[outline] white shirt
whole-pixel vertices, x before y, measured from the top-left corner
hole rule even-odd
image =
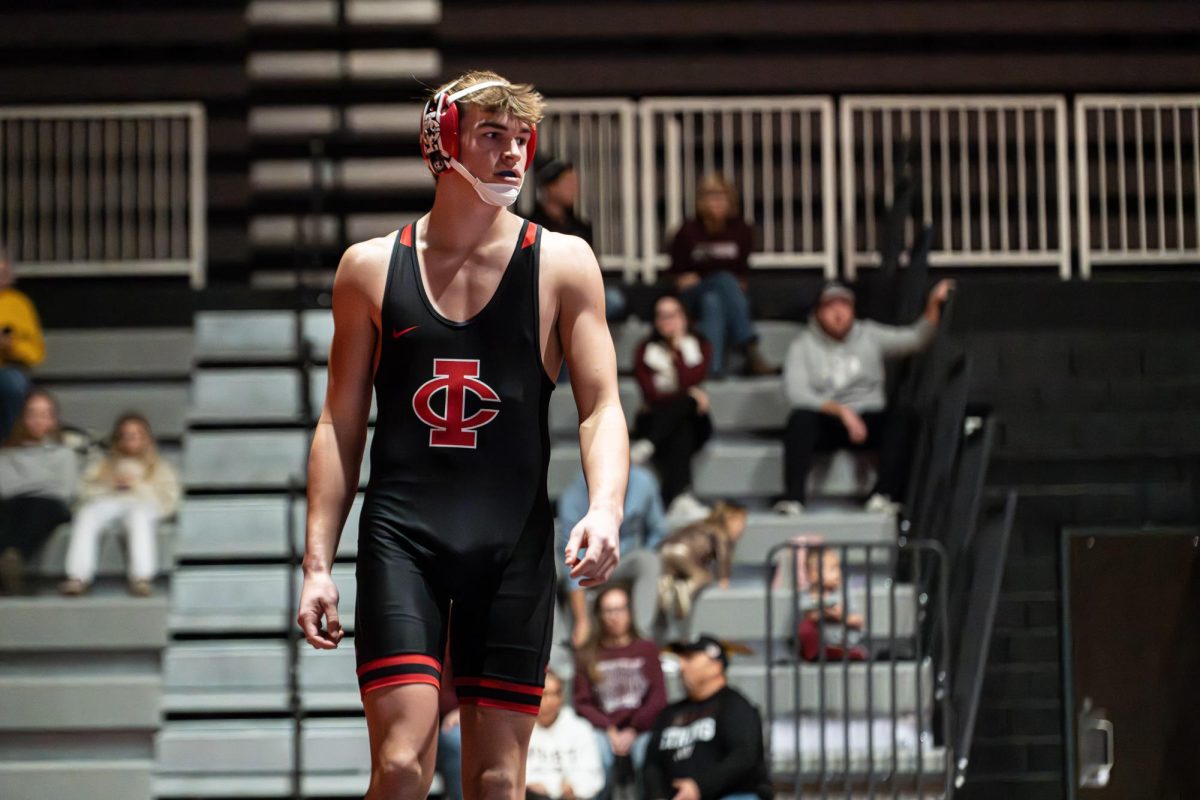
[[[594,730],[591,724],[577,716],[571,708],[564,705],[554,723],[547,727],[535,725],[530,741],[526,775],[526,785],[542,785],[551,797],[558,798],[562,797],[564,778],[568,782],[577,798],[592,798],[603,789],[605,778],[601,765]]]

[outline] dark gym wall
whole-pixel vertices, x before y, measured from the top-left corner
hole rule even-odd
[[[0,5],[0,105],[30,105],[178,101],[203,102],[207,113],[209,240],[210,275],[246,260],[247,165],[246,102],[247,97],[245,0],[43,0],[19,3],[10,1]]]
[[[439,32],[447,75],[486,65],[511,78],[532,81],[548,94],[564,96],[675,94],[925,92],[1046,92],[1195,90],[1200,84],[1200,59],[1195,56],[1200,29],[1200,2],[1125,0],[1092,3],[1086,0],[931,0],[839,1],[753,0],[736,3],[701,0],[599,0],[583,3],[536,0],[446,0]]]

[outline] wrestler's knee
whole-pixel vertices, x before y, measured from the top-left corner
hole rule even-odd
[[[374,770],[374,778],[382,796],[388,798],[400,798],[414,796],[428,776],[424,775],[421,752],[408,743],[400,742],[385,742],[376,755]]]
[[[513,767],[495,766],[484,769],[479,776],[479,797],[483,800],[517,800],[517,770]]]

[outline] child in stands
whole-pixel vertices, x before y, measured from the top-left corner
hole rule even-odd
[[[129,548],[129,592],[136,596],[149,596],[157,568],[156,530],[158,521],[174,514],[180,498],[180,486],[175,471],[159,457],[149,423],[141,414],[127,413],[116,422],[111,439],[111,448],[106,458],[92,466],[84,476],[83,502],[77,513],[66,558],[67,579],[59,588],[64,595],[78,595],[87,591],[95,575],[101,534],[110,523],[120,522],[127,533]]]
[[[706,519],[686,525],[667,536],[661,548],[662,566],[659,589],[660,603],[663,613],[678,619],[687,618],[696,595],[713,580],[713,569],[722,588],[729,587],[734,549],[746,526],[748,516],[746,507],[734,502],[718,501]]]
[[[866,650],[862,645],[864,624],[862,616],[843,607],[842,575],[840,555],[835,547],[812,547],[805,554],[805,570],[808,588],[801,596],[800,607],[799,643],[802,658],[807,661],[820,661],[822,647],[827,660],[840,660],[844,657],[854,661],[866,659]]]

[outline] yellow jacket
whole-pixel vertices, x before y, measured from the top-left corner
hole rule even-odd
[[[10,288],[0,290],[0,328],[12,328],[12,349],[6,354],[0,351],[0,366],[5,366],[15,363],[23,366],[30,367],[40,364],[45,358],[45,344],[37,312],[28,296],[16,289]]]

